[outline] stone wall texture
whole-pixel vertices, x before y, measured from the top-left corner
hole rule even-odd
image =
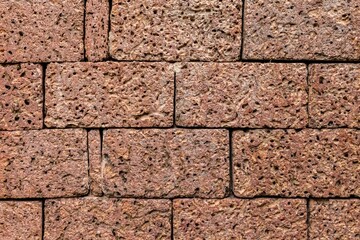
[[[360,0],[51,0],[0,0],[0,240],[128,240],[168,239],[173,240],[263,240],[360,240]]]

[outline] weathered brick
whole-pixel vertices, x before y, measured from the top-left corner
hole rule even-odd
[[[251,63],[189,63],[176,66],[176,81],[177,86],[176,99],[176,124],[182,126],[230,127],[250,127],[301,128],[306,126],[308,118],[307,114],[306,69],[304,64],[273,64]]]
[[[0,0],[0,62],[38,62],[61,61],[77,61],[83,59],[83,25],[84,5],[83,0],[51,1],[44,0]]]
[[[360,65],[356,64],[316,64],[314,65],[310,65],[310,70],[309,81],[310,85],[309,96],[309,103],[310,127],[360,127]]]
[[[45,239],[51,240],[54,239],[132,239],[170,239],[171,232],[170,228],[171,202],[167,200],[143,200],[125,199],[121,200],[117,199],[97,198],[89,197],[91,198],[73,199],[63,199],[46,201],[45,206]]]
[[[336,199],[338,200],[310,200],[310,224],[309,233],[310,239],[355,239],[360,239],[360,199],[350,199],[342,200]]]
[[[42,208],[41,202],[32,202],[4,201],[0,203],[0,233],[1,239],[6,240],[10,240],[14,239],[19,240],[23,239],[36,240],[40,240],[42,232]]]
[[[300,0],[289,0],[285,1],[271,0],[247,0],[245,7],[244,42],[243,55],[245,59],[300,59],[323,60],[360,60],[360,30],[359,26],[360,22],[359,2],[342,0],[336,1],[331,0],[327,1],[310,0],[306,1]]]
[[[0,132],[0,198],[26,198],[72,196],[85,194],[88,190],[87,161],[86,130],[68,129],[66,130],[17,131]]]
[[[111,56],[120,60],[162,60],[173,61],[186,60],[229,61],[236,60],[240,57],[241,34],[242,0],[225,0],[221,1],[213,0],[196,0],[184,1],[180,0],[136,1],[130,1],[114,0],[111,15],[110,52]]]
[[[100,131],[98,130],[92,130],[88,132],[89,157],[89,161],[90,175],[90,183],[91,181],[90,187],[91,193],[95,194],[96,195],[102,195],[101,182],[102,184],[101,171],[102,158],[101,155],[101,140]]]
[[[42,69],[40,65],[30,64],[20,64],[16,65],[0,66],[0,130],[38,129],[42,127],[42,121],[43,117],[42,108],[43,99],[42,92]]]
[[[231,199],[213,200],[191,199],[174,200],[174,235],[175,239],[302,239],[306,239],[306,204],[305,200],[297,199],[255,199],[249,200]]]
[[[135,63],[104,62],[100,63],[74,63],[50,64],[47,69],[46,84],[46,113],[45,122],[46,126],[57,127],[70,127],[74,126],[83,127],[151,127],[155,126],[164,127],[172,126],[173,122],[173,115],[174,73],[170,64],[164,63]]]
[[[100,61],[104,59],[108,56],[108,40],[109,18],[109,0],[86,0],[86,21],[85,42],[86,56],[88,60],[93,61]]]
[[[338,197],[360,196],[359,154],[360,150],[360,131],[347,129],[320,130],[312,129],[305,129],[300,131],[290,130],[254,130],[245,132],[241,131],[235,131],[233,136],[234,186],[236,195],[250,197],[258,195],[303,196],[326,197],[340,196]]]
[[[122,129],[120,130],[108,130],[104,132],[102,164],[96,159],[90,158],[96,163],[91,163],[91,176],[95,184],[101,184],[93,188],[102,190],[106,195],[128,197],[162,197],[193,196],[206,198],[211,197],[225,197],[229,183],[229,158],[228,134],[226,130],[195,129],[146,129],[142,130]]]

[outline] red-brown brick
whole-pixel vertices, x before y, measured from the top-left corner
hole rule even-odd
[[[179,197],[190,196],[208,198],[219,198],[225,196],[229,183],[229,139],[227,130],[193,129],[151,129],[137,130],[124,129],[120,130],[105,130],[104,135],[101,165],[97,157],[91,157],[91,176],[95,185],[91,188],[96,191],[101,189],[106,195],[128,197]]]
[[[171,211],[171,202],[167,200],[143,200],[125,199],[121,200],[117,199],[97,198],[89,197],[91,198],[48,200],[45,204],[45,239],[49,240],[62,239],[170,239],[171,231],[170,221]]]
[[[16,65],[12,65],[0,66],[0,130],[38,129],[42,127],[43,114],[42,109],[43,98],[42,91],[42,69],[40,65],[32,64],[18,64]]]
[[[299,199],[252,199],[250,200],[238,199],[205,200],[201,199],[185,199],[177,200],[174,200],[174,238],[177,239],[267,239],[306,239],[306,201]]]
[[[86,130],[70,129],[65,130],[41,130],[0,132],[0,198],[37,198],[42,197],[47,198],[65,196],[74,196],[87,194],[88,188],[88,168],[87,155],[86,134]]]
[[[306,69],[305,64],[274,64],[252,63],[189,63],[176,65],[176,124],[180,126],[230,127],[249,127],[254,128],[263,127],[286,128],[301,128],[306,126],[308,118],[307,114]]]
[[[74,63],[50,64],[47,69],[46,82],[46,110],[45,125],[51,127],[162,127],[168,127],[173,125],[173,118],[174,75],[172,65],[165,63],[136,63],[103,62],[99,63]]]
[[[101,166],[102,162],[101,151],[101,140],[100,131],[98,130],[92,130],[88,132],[88,139],[89,155],[89,159],[90,177],[90,187],[91,193],[93,193],[96,195],[102,195],[102,191],[101,187],[102,183]]]
[[[339,197],[360,196],[359,160],[360,146],[360,131],[347,129],[320,130],[310,129],[305,129],[300,131],[290,130],[267,130],[235,131],[233,136],[234,187],[236,196],[251,197],[258,195],[289,196]]]

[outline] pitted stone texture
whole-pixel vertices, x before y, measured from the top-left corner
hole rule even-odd
[[[77,61],[83,59],[83,26],[84,4],[84,0],[51,1],[47,0],[0,0],[0,62],[39,62],[62,61]]]
[[[100,178],[100,187],[106,195],[121,197],[166,197],[164,198],[189,196],[206,198],[225,197],[229,183],[229,143],[227,130],[197,129],[148,129],[140,130],[123,129],[119,130],[108,130],[104,132],[103,151],[103,161],[101,165],[92,163],[91,176],[97,184]]]
[[[244,44],[243,57],[246,59],[287,59],[291,60],[298,59],[321,60],[360,60],[360,20],[359,1],[333,0],[322,1],[316,0],[288,0],[284,1],[272,0],[247,0],[245,5]]]
[[[102,161],[101,154],[101,140],[100,131],[98,130],[92,130],[88,132],[89,155],[89,168],[91,169],[90,174],[90,178],[91,182],[90,187],[91,193],[97,195],[102,195],[101,182],[102,184],[101,171],[101,165]]]
[[[120,60],[152,60],[181,61],[192,60],[217,61],[229,61],[238,60],[240,56],[241,34],[242,4],[242,0],[225,0],[221,1],[213,0],[191,0],[187,1],[179,0],[165,0],[151,1],[147,0],[137,1],[130,1],[114,0],[111,15],[110,52],[111,56]]]
[[[359,161],[360,145],[360,131],[345,129],[319,130],[311,129],[305,129],[300,131],[290,130],[254,130],[246,132],[236,130],[233,135],[234,188],[236,196],[251,197],[259,195],[296,196],[306,197],[310,196],[319,197],[341,197],[360,196],[360,165]]]
[[[108,56],[108,40],[109,18],[109,0],[86,0],[86,21],[85,42],[86,56],[89,61],[100,61],[104,59]]]
[[[309,99],[309,103],[310,127],[360,127],[360,64],[316,64],[314,65],[310,65],[310,71],[309,80],[310,84]]]
[[[42,230],[42,207],[41,202],[9,201],[0,202],[0,235],[2,240],[20,240],[24,239],[35,240],[41,240]]]
[[[135,63],[102,62],[100,63],[74,63],[50,64],[47,69],[46,88],[46,113],[45,122],[46,126],[55,127],[153,127],[170,127],[173,123],[173,110],[174,76],[172,65],[165,63]]]
[[[170,239],[171,231],[170,221],[171,211],[171,202],[167,200],[143,200],[125,199],[121,200],[117,199],[97,198],[89,197],[91,198],[50,200],[45,203],[45,239],[51,240],[60,239],[75,239],[82,240],[105,239]]]
[[[0,130],[10,130],[33,129],[40,129],[42,126],[42,105],[43,101],[42,90],[42,69],[40,65],[28,64],[21,64],[17,65],[0,66]]]
[[[306,68],[304,64],[273,64],[251,63],[189,63],[176,66],[177,91],[176,96],[176,124],[180,126],[232,127],[248,127],[301,128],[307,125],[307,97]]]
[[[360,238],[360,199],[338,199],[336,200],[310,200],[310,229],[309,231],[310,239],[348,239],[348,240]]]
[[[179,200],[174,200],[174,235],[175,239],[263,239],[306,239],[306,204],[305,200],[295,199],[256,199],[248,200],[232,199],[212,200],[190,199],[183,199]]]
[[[37,198],[42,197],[46,198],[66,196],[74,196],[86,194],[88,190],[88,172],[87,155],[86,134],[86,130],[71,129],[66,130],[15,131],[7,132],[0,132],[0,198]]]

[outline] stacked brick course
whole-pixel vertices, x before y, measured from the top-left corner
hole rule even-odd
[[[269,0],[125,0],[0,0],[0,239],[289,239],[360,239],[360,2],[356,0],[287,0],[283,1]]]

